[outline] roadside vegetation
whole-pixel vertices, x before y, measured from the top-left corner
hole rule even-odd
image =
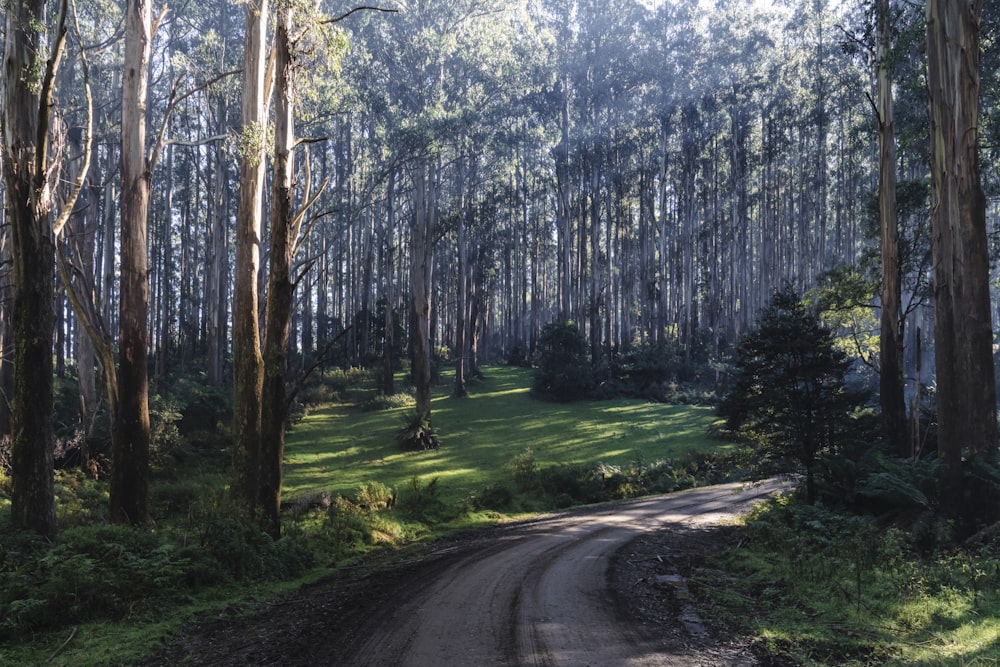
[[[739,448],[709,435],[715,416],[711,407],[667,404],[625,398],[557,405],[531,397],[531,369],[501,366],[487,368],[466,399],[452,399],[443,380],[434,396],[434,428],[443,446],[417,453],[402,449],[395,438],[412,411],[412,398],[405,393],[389,398],[379,395],[369,374],[362,370],[329,371],[305,388],[287,446],[283,536],[276,540],[242,513],[228,495],[227,406],[224,396],[195,390],[194,383],[181,381],[153,409],[154,471],[150,502],[157,523],[153,529],[107,524],[107,480],[70,467],[57,473],[59,535],[53,542],[27,533],[9,533],[9,519],[0,519],[0,664],[126,665],[139,663],[165,636],[196,619],[237,617],[276,595],[329,573],[331,569],[385,552],[412,549],[434,537],[535,512],[673,490],[730,479]],[[9,512],[9,478],[0,475],[0,515]],[[94,452],[94,465],[101,466],[101,452]]]
[[[962,467],[965,508],[956,516],[945,513],[938,458],[931,456],[898,457],[892,444],[881,437],[877,417],[849,376],[851,366],[817,313],[788,290],[777,294],[755,330],[744,338],[735,355],[736,381],[720,407],[731,436],[751,446],[760,469],[796,471],[804,481],[797,493],[764,504],[742,520],[737,541],[692,576],[712,608],[706,615],[736,634],[749,638],[756,652],[774,665],[956,665],[995,664],[1000,658],[1000,532],[980,503],[1000,486],[1000,470],[986,461],[968,456]],[[930,418],[919,426],[931,452],[936,449],[934,422]]]

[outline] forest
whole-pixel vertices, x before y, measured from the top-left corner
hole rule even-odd
[[[58,533],[55,471],[72,469],[107,484],[107,522],[149,528],[159,521],[150,502],[151,476],[179,462],[166,453],[177,433],[219,456],[229,499],[276,541],[283,535],[285,432],[309,407],[325,378],[365,370],[379,401],[406,394],[411,414],[402,443],[418,449],[450,446],[435,432],[431,393],[447,378],[454,398],[467,396],[488,365],[535,367],[535,388],[554,402],[614,398],[719,405],[744,441],[807,438],[794,458],[811,480],[838,426],[811,411],[817,430],[758,420],[748,426],[752,340],[778,356],[804,334],[826,351],[818,355],[860,400],[850,409],[878,422],[868,436],[898,461],[934,461],[934,502],[964,540],[1000,519],[994,366],[1000,214],[1000,4],[991,0],[770,0],[393,0],[366,7],[339,0],[151,3],[90,0],[26,0],[4,4],[0,292],[0,475],[10,526],[53,539]],[[760,342],[768,321],[788,340]],[[916,487],[892,477],[898,493],[916,495]],[[840,393],[821,393],[823,405],[838,405]]]

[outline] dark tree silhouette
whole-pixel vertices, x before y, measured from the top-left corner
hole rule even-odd
[[[834,346],[834,337],[815,313],[810,311],[793,291],[786,289],[775,294],[771,305],[763,312],[758,328],[743,338],[738,348],[736,362],[738,378],[721,407],[731,426],[756,445],[766,457],[777,459],[788,471],[800,470],[805,473],[807,498],[810,504],[816,500],[815,478],[822,456],[835,451],[846,430],[855,402],[845,389],[844,379],[850,364],[845,354]]]

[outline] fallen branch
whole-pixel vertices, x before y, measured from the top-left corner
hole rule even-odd
[[[75,625],[71,630],[70,634],[62,644],[48,657],[46,662],[51,663],[66,647],[70,643],[77,633],[78,629]]]

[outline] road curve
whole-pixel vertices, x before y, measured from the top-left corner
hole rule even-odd
[[[780,482],[771,481],[751,486],[728,484],[557,515],[535,521],[481,548],[465,553],[417,582],[369,624],[362,622],[345,664],[379,666],[392,665],[422,667],[512,665],[609,666],[613,665],[672,666],[700,664],[694,657],[670,653],[661,641],[619,618],[607,582],[608,565],[615,552],[632,538],[670,523],[708,524],[730,517],[783,487]]]

